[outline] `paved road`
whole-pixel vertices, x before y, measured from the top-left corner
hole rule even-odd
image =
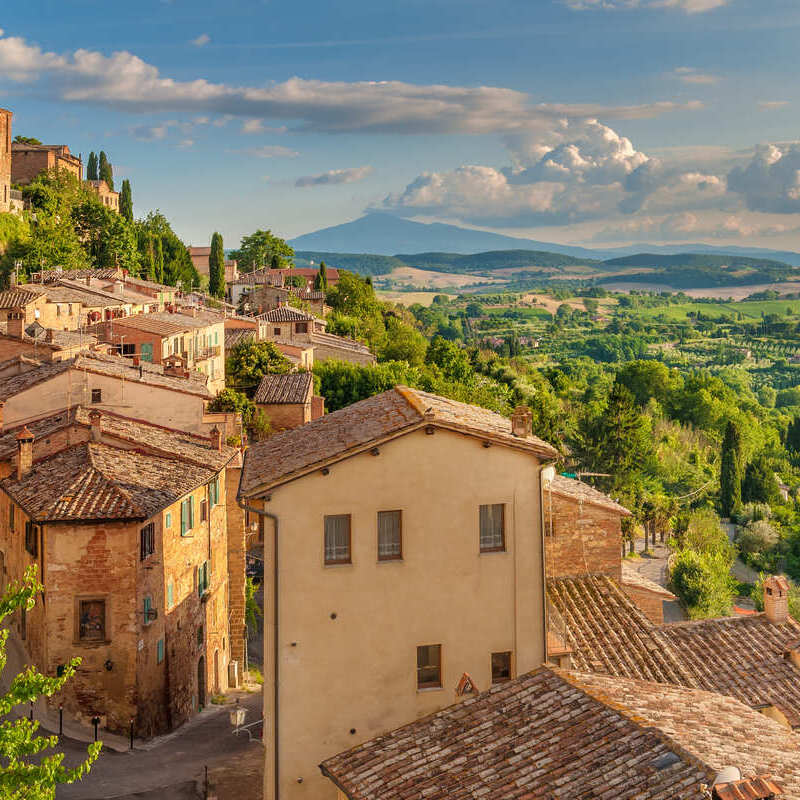
[[[229,705],[205,710],[175,732],[145,745],[148,749],[137,750],[132,753],[119,753],[104,750],[87,777],[81,783],[58,787],[56,800],[104,800],[108,798],[123,798],[143,800],[181,800],[198,797],[194,782],[201,778],[206,764],[210,769],[256,748],[261,748],[261,743],[250,743],[247,735],[233,736],[228,713]],[[262,693],[231,692],[241,697],[241,702],[248,710],[247,721],[254,721],[260,717],[262,705]],[[66,754],[65,765],[75,765],[85,753],[85,745],[65,738],[60,747]]]

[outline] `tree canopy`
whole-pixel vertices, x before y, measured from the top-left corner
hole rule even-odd
[[[288,267],[294,255],[294,249],[282,239],[273,235],[270,230],[259,230],[242,238],[239,249],[232,253],[232,258],[238,261],[238,266],[241,272],[248,272],[268,266]],[[273,264],[273,258],[277,260]]]
[[[212,296],[220,298],[224,297],[226,288],[224,263],[225,259],[222,235],[216,232],[212,235],[209,262],[209,292]]]

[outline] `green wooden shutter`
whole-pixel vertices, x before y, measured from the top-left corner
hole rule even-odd
[[[181,535],[184,536],[188,529],[188,501],[184,500],[181,504]]]
[[[194,496],[189,497],[189,529],[194,529],[195,509]]]
[[[167,587],[167,607],[170,608],[173,606],[173,595],[174,589],[172,580],[169,580]]]

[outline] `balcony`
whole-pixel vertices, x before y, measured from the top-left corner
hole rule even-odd
[[[212,346],[210,347],[199,347],[196,352],[195,359],[196,361],[200,361],[215,358],[221,355],[221,346]]]

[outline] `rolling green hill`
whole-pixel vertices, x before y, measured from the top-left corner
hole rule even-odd
[[[642,253],[633,255],[610,259],[603,262],[604,266],[623,267],[643,267],[668,269],[673,267],[709,269],[714,267],[719,268],[741,269],[746,268],[762,268],[791,269],[790,265],[780,261],[754,257],[688,253],[672,255],[666,255],[647,253]]]
[[[410,266],[437,271],[460,272],[479,272],[488,270],[533,267],[544,267],[555,268],[580,265],[596,265],[600,262],[545,251],[527,250],[502,250],[467,255],[439,252],[434,252],[411,254],[399,254],[395,257]]]

